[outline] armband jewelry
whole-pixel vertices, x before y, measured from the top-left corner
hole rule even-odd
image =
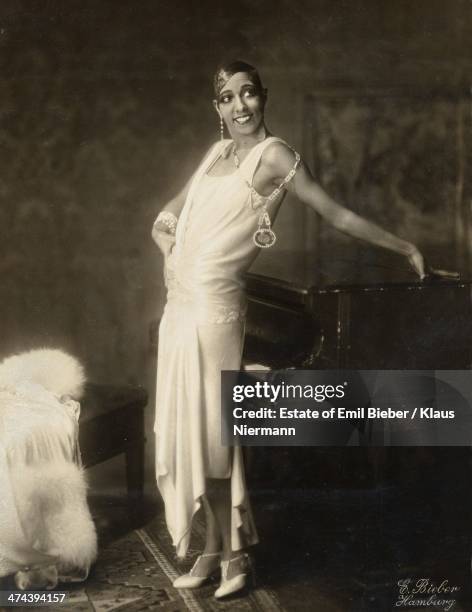
[[[159,222],[166,226],[169,230],[169,233],[174,234],[176,233],[176,229],[178,220],[176,216],[172,212],[168,211],[161,211],[156,219],[155,223]]]
[[[262,211],[259,218],[258,227],[253,236],[253,241],[256,246],[260,248],[269,248],[275,244],[276,240],[276,235],[271,228],[271,221],[267,209],[268,203],[273,201],[282,193],[282,189],[291,181],[297,170],[301,160],[300,156],[297,152],[293,151],[295,155],[295,162],[291,170],[280,184],[268,197],[264,198],[257,193],[252,185],[248,184],[250,191],[251,205],[254,209],[253,199],[257,200],[266,199]]]

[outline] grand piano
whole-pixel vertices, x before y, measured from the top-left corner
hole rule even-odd
[[[349,545],[357,551],[355,578],[373,607],[364,609],[379,609],[382,598],[390,602],[395,600],[396,581],[401,578],[425,575],[457,581],[465,594],[470,569],[471,461],[470,449],[462,447],[366,447],[247,447],[248,479],[254,494],[264,491],[293,508],[281,521],[290,521],[294,511],[303,536],[294,545],[294,549],[306,550],[307,555],[319,553],[319,507],[327,523],[324,527],[329,535],[331,517],[344,516],[346,533],[351,533],[351,544],[342,543],[349,564]],[[281,259],[286,268],[288,259],[298,264],[276,279],[258,271],[249,273],[246,278],[249,306],[244,360],[275,368],[432,370],[437,369],[470,369],[472,362],[472,283],[468,280],[428,280],[421,282],[403,268],[389,282],[381,281],[382,269],[375,266],[364,271],[366,277],[356,282],[343,282],[342,274],[328,274],[323,278],[307,265],[300,266],[301,258],[292,252]],[[299,502],[289,500],[301,494]],[[340,538],[332,531],[333,542]],[[358,511],[364,518],[356,518]]]
[[[413,370],[470,369],[472,364],[472,285],[470,281],[430,279],[422,282],[415,280],[399,282],[358,284],[331,284],[316,286],[253,274],[247,274],[247,289],[250,301],[248,335],[265,336],[264,328],[272,319],[277,309],[285,309],[285,326],[281,325],[271,330],[275,335],[266,338],[267,350],[266,361],[277,359],[282,336],[292,337],[290,315],[300,324],[303,318],[310,338],[300,332],[298,339],[306,351],[305,358],[291,366],[308,366],[319,369],[408,369]]]

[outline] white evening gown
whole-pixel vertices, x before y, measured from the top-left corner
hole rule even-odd
[[[175,245],[168,260],[166,273],[168,293],[159,333],[155,431],[156,435],[156,474],[158,487],[165,503],[166,522],[179,556],[184,556],[189,546],[192,517],[199,508],[206,488],[206,478],[231,478],[232,522],[232,550],[239,550],[258,541],[246,488],[241,451],[240,447],[226,447],[221,444],[220,379],[221,370],[239,370],[243,347],[246,301],[242,276],[254,260],[259,251],[252,239],[258,225],[263,197],[255,205],[249,189],[263,151],[270,144],[281,140],[271,136],[254,147],[234,173],[224,176],[209,176],[207,172],[231,141],[225,140],[216,144],[196,172],[177,225]]]

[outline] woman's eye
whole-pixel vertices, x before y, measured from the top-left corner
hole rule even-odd
[[[257,94],[255,90],[246,90],[243,95],[245,96],[243,97],[250,98],[256,96]]]
[[[226,95],[221,97],[220,98],[220,103],[225,104],[231,101],[232,97],[228,95]]]

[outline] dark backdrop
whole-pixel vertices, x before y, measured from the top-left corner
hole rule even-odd
[[[150,238],[152,222],[163,203],[182,185],[209,144],[218,137],[218,123],[211,105],[211,76],[220,59],[239,57],[257,65],[269,89],[268,125],[313,158],[313,143],[305,138],[307,125],[312,126],[312,99],[340,90],[357,96],[368,89],[431,93],[460,101],[462,112],[470,113],[468,95],[472,62],[472,5],[468,0],[388,1],[241,0],[236,3],[199,0],[120,2],[109,0],[79,1],[2,1],[0,8],[0,43],[1,47],[0,228],[1,268],[0,309],[2,325],[1,355],[38,345],[63,346],[83,360],[92,379],[108,382],[127,382],[145,385],[153,394],[155,366],[152,325],[159,317],[164,300],[159,255]],[[288,252],[300,243],[299,233],[308,227],[302,206],[288,206],[280,223],[281,251]],[[260,269],[277,274],[279,262],[276,252],[259,263]],[[465,176],[450,197],[460,209],[464,203]],[[436,222],[428,240],[447,245]],[[147,418],[150,431],[153,405],[151,401]],[[396,229],[394,212],[386,226]],[[423,226],[418,231],[418,241],[425,240]]]

